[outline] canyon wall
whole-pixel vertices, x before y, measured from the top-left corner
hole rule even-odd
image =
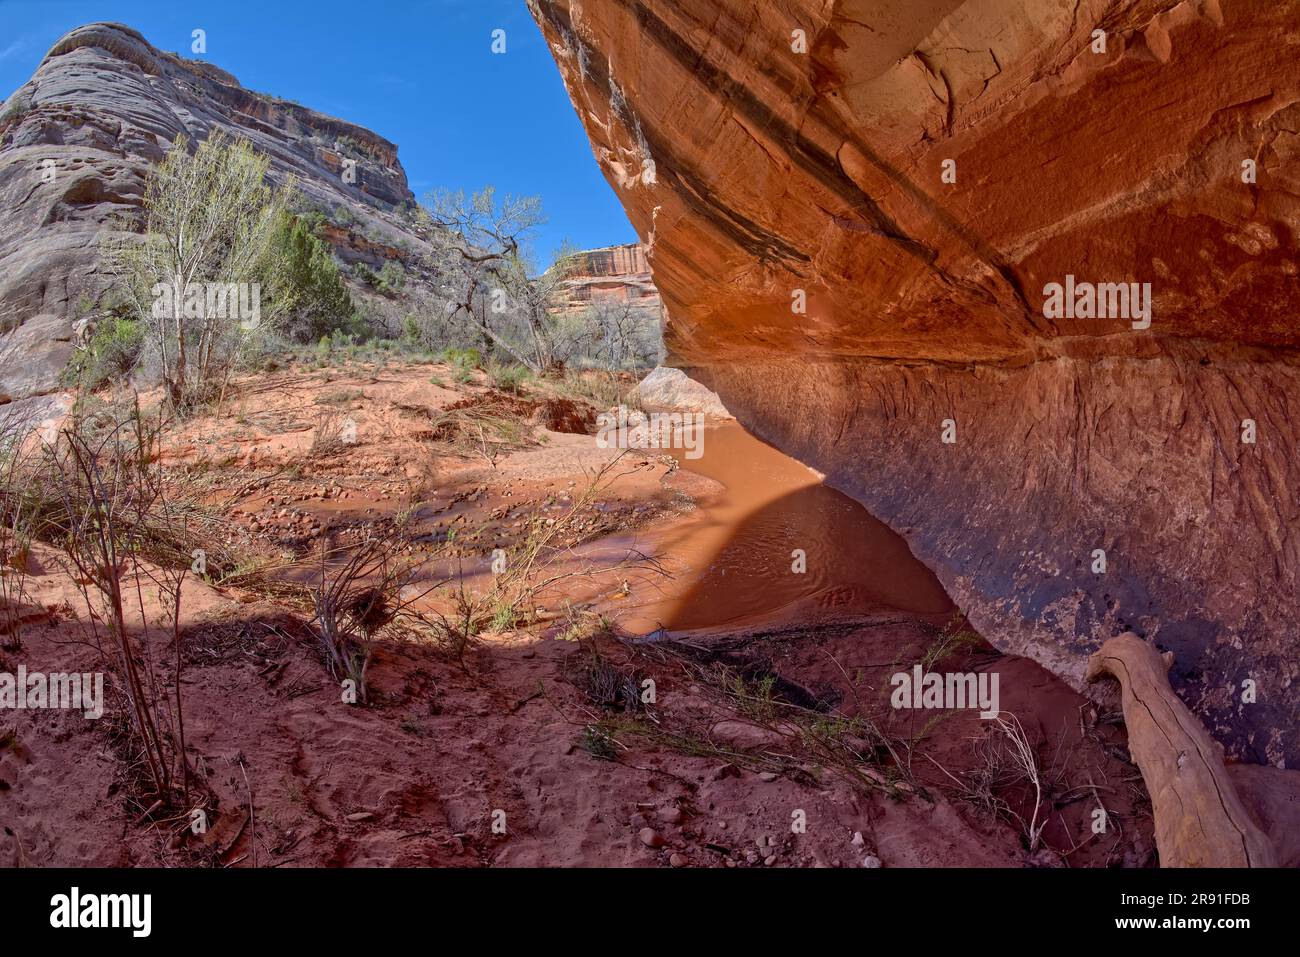
[[[293,176],[304,205],[335,219],[326,232],[340,259],[374,267],[389,259],[416,261],[428,245],[412,215],[416,205],[394,144],[366,129],[276,97],[245,90],[233,76],[212,65],[156,49],[137,32],[123,25],[103,23],[78,27],[54,44],[29,82],[14,92],[0,109],[0,402],[19,401],[52,393],[73,350],[72,323],[91,310],[107,284],[99,269],[104,234],[135,229],[149,166],[160,161],[180,134],[199,141],[216,129],[247,140],[270,161],[271,178],[279,183]]]
[[[657,315],[661,313],[661,303],[643,247],[637,243],[575,252],[565,267],[564,278],[557,292],[557,307],[566,312],[580,311],[600,302],[628,303]]]
[[[529,0],[602,168],[640,234],[669,317],[665,336],[676,363],[710,385],[750,430],[817,469],[904,535],[989,640],[1082,684],[1088,655],[1110,636],[1131,630],[1175,654],[1172,685],[1236,760],[1294,767],[1300,762],[1300,320],[1300,4],[1236,0]],[[1103,308],[1054,312],[1045,301],[1050,284],[1139,284],[1126,304],[1112,287]],[[1149,282],[1151,315],[1137,307]]]

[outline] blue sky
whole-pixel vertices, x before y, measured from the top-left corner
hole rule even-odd
[[[549,222],[538,231],[536,251],[544,260],[566,239],[585,249],[637,239],[613,192],[601,175],[544,41],[521,0],[183,0],[0,0],[0,101],[29,78],[50,46],[71,28],[93,21],[117,21],[139,30],[156,47],[189,56],[194,28],[207,32],[207,60],[234,74],[247,89],[271,93],[364,126],[395,142],[413,190],[420,199],[433,187],[472,190],[491,184],[500,192],[541,196]],[[506,30],[507,53],[491,53],[492,30]]]

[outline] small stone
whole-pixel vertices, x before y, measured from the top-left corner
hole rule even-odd
[[[353,823],[368,821],[374,819],[374,814],[370,812],[357,812],[346,816],[346,821]]]
[[[855,832],[851,842],[854,847],[860,848],[865,846],[865,841],[861,832]]]
[[[670,857],[669,862],[671,867],[676,868],[685,867],[688,863],[688,859],[683,855],[679,853],[673,853]]]
[[[659,809],[658,817],[664,822],[671,825],[680,825],[684,819],[684,815],[681,809],[677,807],[667,807]]]
[[[639,838],[642,844],[649,848],[656,849],[664,846],[665,842],[663,837],[652,828],[646,827],[639,832]]]
[[[873,855],[868,855],[863,860],[861,866],[865,868],[877,869],[882,867],[882,863],[879,858]]]
[[[775,855],[770,855],[764,859],[764,865],[770,867],[776,862],[777,858]]]
[[[772,772],[766,771],[760,773],[759,776],[760,780],[764,782],[769,783],[776,781],[778,777],[778,775]]]

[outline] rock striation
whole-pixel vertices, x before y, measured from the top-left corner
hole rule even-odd
[[[900,532],[987,637],[1005,650],[1028,655],[1082,687],[1088,657],[1109,637],[1132,630],[1175,656],[1171,685],[1237,761],[1297,767],[1300,745],[1300,322],[1300,6],[1232,0],[1086,0],[1024,4],[1013,0],[606,0],[529,0],[601,166],[642,239],[667,311],[671,360],[717,391],[727,408],[758,436],[809,464]]]

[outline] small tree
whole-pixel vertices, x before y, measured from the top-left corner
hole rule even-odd
[[[556,331],[552,316],[557,294],[567,278],[577,253],[568,243],[561,246],[551,266],[544,272],[534,276],[528,259],[522,254],[512,255],[491,270],[491,276],[496,279],[515,308],[516,315],[523,320],[529,334],[538,371],[549,368],[565,357],[557,352],[555,335]]]
[[[115,244],[109,248],[108,266],[146,327],[146,341],[157,357],[167,396],[174,409],[186,408],[222,384],[237,353],[271,315],[232,317],[228,299],[191,295],[197,286],[238,291],[252,300],[251,286],[263,278],[275,284],[284,259],[274,255],[274,239],[292,194],[291,183],[275,191],[266,182],[269,160],[256,154],[250,144],[215,131],[191,153],[187,138],[179,136],[164,161],[151,173],[143,201],[143,238],[136,242]]]
[[[287,334],[299,342],[314,342],[349,324],[355,313],[354,304],[328,246],[314,234],[309,220],[285,213],[280,219],[271,246],[273,257],[281,257],[278,268],[270,269],[272,284],[271,293],[277,315],[291,314]]]
[[[437,266],[458,274],[452,301],[455,312],[463,314],[479,331],[485,351],[494,344],[520,363],[539,373],[542,369],[544,346],[535,336],[532,350],[512,343],[501,327],[513,311],[507,301],[511,287],[518,291],[526,285],[523,248],[535,228],[545,221],[538,197],[506,197],[498,203],[493,186],[466,197],[464,192],[439,191],[426,198],[426,212],[432,226],[439,260]]]

